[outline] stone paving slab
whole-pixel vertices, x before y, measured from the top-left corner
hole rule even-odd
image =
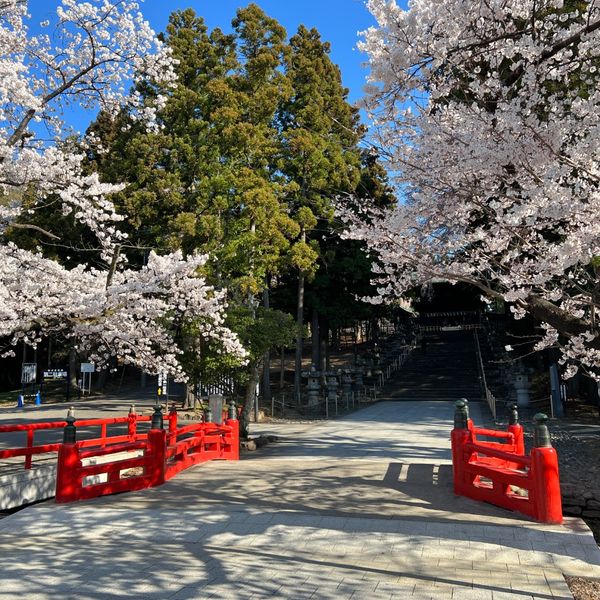
[[[39,504],[0,520],[0,551],[7,558],[0,569],[2,599],[161,598],[185,599],[226,598],[400,599],[519,600],[572,598],[562,574],[600,576],[600,553],[587,526],[579,519],[567,519],[563,526],[540,525],[514,513],[454,496],[451,490],[449,440],[453,404],[441,402],[380,403],[334,422],[311,425],[263,425],[263,431],[279,435],[283,440],[237,462],[211,462],[186,471],[160,488],[69,505]],[[472,408],[476,423],[478,406]]]

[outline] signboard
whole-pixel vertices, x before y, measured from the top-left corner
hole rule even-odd
[[[158,381],[157,396],[168,396],[168,374],[163,372],[158,374]]]
[[[37,363],[22,363],[22,369],[21,382],[23,385],[35,383],[36,381]]]
[[[222,415],[224,400],[223,395],[219,394],[210,394],[209,397],[209,408],[212,413],[213,421],[214,423],[221,424],[222,422]]]
[[[95,367],[94,363],[81,363],[81,372],[84,373],[91,373],[95,372]]]
[[[58,368],[59,369],[51,369],[43,371],[43,379],[66,379],[68,375],[66,369],[62,369]]]

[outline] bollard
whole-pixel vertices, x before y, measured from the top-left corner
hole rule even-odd
[[[74,407],[69,407],[66,419],[66,424],[63,431],[63,444],[76,444],[76,430],[74,412]]]
[[[161,405],[157,403],[154,408],[154,412],[152,416],[151,429],[156,430],[162,430],[164,427],[162,409]]]
[[[210,407],[207,407],[204,411],[204,422],[207,423],[212,423],[213,421],[212,411]]]
[[[559,478],[558,460],[556,451],[551,445],[549,432],[546,423],[549,417],[541,412],[534,416],[535,425],[534,434],[534,447],[531,453],[531,468],[533,479],[533,487],[531,491],[535,507],[535,518],[543,523],[561,524],[563,519],[562,514],[562,505]]]

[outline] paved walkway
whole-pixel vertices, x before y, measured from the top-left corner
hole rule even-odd
[[[399,599],[518,600],[571,598],[562,573],[600,577],[600,552],[586,526],[578,519],[567,519],[564,526],[543,526],[494,507],[453,496],[451,486],[449,443],[453,406],[450,402],[382,402],[339,420],[314,424],[264,425],[259,428],[280,436],[282,440],[235,463],[213,462],[186,471],[160,488],[65,506],[49,502],[30,507],[0,521],[0,550],[4,558],[0,571],[0,595],[4,600],[137,598],[144,599],[266,598],[313,599]],[[476,423],[482,421],[475,404],[471,412]]]

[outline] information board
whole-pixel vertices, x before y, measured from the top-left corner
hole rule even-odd
[[[158,379],[157,396],[168,396],[168,374],[163,372],[158,374]]]
[[[21,383],[24,385],[31,384],[36,382],[37,363],[23,363],[22,368]]]

